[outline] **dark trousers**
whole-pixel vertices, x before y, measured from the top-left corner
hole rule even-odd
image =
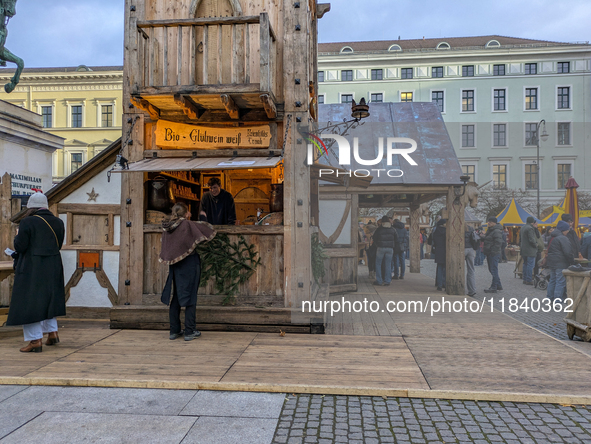
[[[487,258],[488,269],[492,276],[492,280],[491,289],[501,289],[502,287],[500,279],[498,272],[498,266],[500,255],[490,256],[490,254]]]
[[[392,268],[394,277],[404,277],[405,273],[405,255],[404,251],[399,253],[394,253],[393,258],[393,264]]]
[[[501,256],[500,260],[504,262],[508,262],[507,261],[506,251],[507,243],[503,243],[502,245],[501,252]]]
[[[180,318],[181,307],[174,290],[169,310],[170,332],[172,334],[181,332],[182,328]],[[196,329],[196,305],[192,305],[185,307],[185,334],[192,334]]]

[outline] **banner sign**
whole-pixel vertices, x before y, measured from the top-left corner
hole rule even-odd
[[[156,145],[162,148],[175,149],[204,149],[227,148],[269,148],[272,136],[270,126],[266,125],[245,127],[230,127],[226,128],[199,126],[179,123],[162,120],[158,120],[156,128]]]

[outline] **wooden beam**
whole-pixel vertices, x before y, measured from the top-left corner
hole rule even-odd
[[[148,113],[152,120],[160,120],[160,110],[156,107],[146,100],[138,96],[130,96],[130,100],[134,105],[136,107]]]
[[[280,235],[284,233],[284,226],[244,225],[233,226],[229,225],[220,226],[216,225],[214,227],[217,233],[224,234],[266,235]],[[143,229],[144,233],[162,233],[162,227],[158,224],[144,224]]]
[[[415,202],[411,204],[410,209],[409,235],[410,269],[410,273],[420,273],[420,221],[421,215],[420,204]]]
[[[229,116],[233,119],[239,119],[239,110],[232,97],[226,94],[221,94],[220,98]]]
[[[57,203],[57,212],[62,214],[69,213],[76,214],[99,215],[103,215],[114,214],[119,215],[121,210],[121,206],[117,204],[69,204]]]
[[[191,119],[197,120],[202,116],[205,111],[206,110],[196,105],[191,99],[191,98],[184,95],[179,94],[175,94],[173,99],[176,104],[181,107],[182,111]]]
[[[148,150],[144,151],[144,158],[188,158],[231,157],[277,157],[281,156],[281,150],[257,149],[240,149],[215,149],[209,150],[205,149],[187,150],[179,150],[173,149],[169,150],[165,149],[159,150]]]
[[[317,13],[316,15],[319,19],[323,17],[325,13],[329,12],[331,8],[331,4],[329,3],[318,3],[317,6]]]
[[[446,293],[452,295],[465,295],[465,283],[464,232],[465,228],[464,211],[464,205],[461,199],[456,199],[454,186],[450,186],[448,192],[446,206],[447,210],[446,235]]]
[[[215,17],[191,19],[173,19],[161,20],[139,21],[136,23],[138,28],[172,27],[179,26],[189,26],[212,25],[221,25],[244,24],[248,23],[255,24],[260,22],[260,16],[245,16],[243,17]]]
[[[266,113],[269,119],[275,119],[277,116],[277,110],[275,104],[271,99],[269,95],[270,94],[261,94],[260,98],[262,102]]]

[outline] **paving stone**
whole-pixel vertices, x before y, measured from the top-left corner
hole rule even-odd
[[[198,391],[182,411],[180,415],[205,416],[227,416],[259,418],[279,418],[282,406],[285,398],[285,394],[273,393],[237,392],[219,391]]]

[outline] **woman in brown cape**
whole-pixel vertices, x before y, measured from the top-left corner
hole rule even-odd
[[[190,220],[191,214],[184,203],[178,203],[173,206],[171,216],[163,221],[162,246],[159,261],[169,265],[169,274],[162,294],[161,301],[169,306],[170,332],[170,339],[174,340],[182,335],[180,316],[181,307],[185,307],[185,319],[184,340],[189,341],[202,335],[196,328],[196,315],[197,293],[200,281],[200,258],[195,248],[199,243],[209,241],[215,237],[216,233],[212,226],[206,222],[195,222]]]

